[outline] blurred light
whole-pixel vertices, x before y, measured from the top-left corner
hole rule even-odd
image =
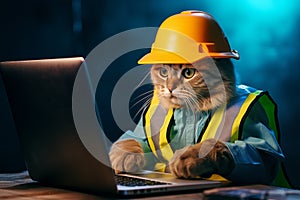
[[[259,9],[270,9],[274,6],[274,2],[276,1],[270,0],[248,0],[248,2],[251,6],[251,3],[253,7]]]

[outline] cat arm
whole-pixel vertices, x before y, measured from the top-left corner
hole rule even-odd
[[[259,103],[256,103],[248,115],[243,126],[241,138],[233,143],[225,143],[232,153],[235,161],[235,168],[227,178],[238,183],[255,183],[270,184],[274,179],[277,173],[279,166],[280,162],[284,160],[284,156],[275,136],[274,130],[271,129],[268,125],[268,120]]]
[[[279,145],[278,144],[274,135],[273,131],[271,130],[261,122],[256,122],[249,118],[245,124],[243,131],[243,135],[242,140],[238,140],[233,143],[225,143],[230,150],[235,160],[235,168],[227,178],[237,183],[255,183],[270,184],[274,179],[277,173],[280,161],[284,160],[284,156]]]
[[[112,167],[116,173],[125,172],[136,172],[143,169],[153,170],[156,161],[155,157],[148,146],[144,131],[142,117],[133,132],[129,130],[124,133],[111,147],[109,155]]]
[[[169,167],[171,172],[178,177],[183,178],[194,178],[199,177],[208,178],[213,174],[218,174],[235,183],[241,183],[245,184],[255,183],[270,184],[273,180],[277,172],[279,161],[284,156],[279,152],[275,151],[264,139],[252,137],[249,137],[244,140],[238,140],[233,143],[218,141],[214,139],[209,139],[202,142],[176,151],[169,163]],[[257,131],[266,130],[262,124],[252,124],[253,126]]]
[[[144,167],[145,163],[144,153],[142,147],[139,142],[138,142],[134,139],[122,139],[124,140],[119,140],[112,145],[109,155],[111,162],[112,168],[114,169],[116,173],[125,172],[134,172],[138,171]]]
[[[259,104],[256,104],[250,112],[246,119],[243,127],[241,140],[236,140],[235,142],[207,141],[176,151],[170,162],[170,166],[171,172],[180,177],[187,178],[200,176],[205,177],[209,177],[213,172],[221,175],[233,182],[238,183],[257,183],[270,184],[276,175],[280,160],[284,160],[284,156],[272,130],[267,126],[267,122]],[[203,153],[201,149],[211,149],[207,153]],[[207,146],[210,148],[201,148],[201,146]],[[201,158],[199,155],[207,155]],[[220,157],[223,159],[214,159]]]
[[[227,147],[223,142],[212,139],[208,139],[204,141],[191,146],[188,146],[182,149],[176,151],[169,163],[169,167],[171,172],[178,177],[183,178],[194,178],[198,177],[209,178],[212,174],[216,173],[225,176],[231,172],[234,167],[234,162],[233,157],[230,151]]]

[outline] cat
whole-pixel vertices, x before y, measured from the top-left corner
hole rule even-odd
[[[191,64],[171,64],[173,65],[159,64],[154,65],[151,69],[151,77],[154,87],[158,92],[159,97],[162,104],[166,109],[188,107],[189,105],[191,110],[197,109],[201,111],[206,111],[215,109],[223,104],[228,102],[235,94],[235,90],[236,80],[234,70],[230,60],[226,59],[219,59],[214,61],[211,59],[205,59],[193,65]]]
[[[164,110],[175,109],[186,109],[192,115],[197,112],[200,113],[210,113],[223,105],[228,103],[236,94],[236,78],[233,66],[229,59],[214,59],[207,58],[193,64],[154,64],[151,69],[151,79],[159,100],[159,104]],[[226,145],[221,141],[213,139],[209,139],[192,145],[188,145],[184,148],[176,149],[174,154],[170,160],[166,161],[167,165],[164,171],[173,173],[176,177],[184,178],[209,177],[215,173],[225,176],[229,174],[234,167],[234,163],[232,155]],[[130,172],[134,172],[144,168],[148,164],[154,166],[156,161],[146,158],[141,143],[134,138],[121,139],[114,143],[110,152],[110,157],[113,169],[118,173],[123,171]],[[203,156],[199,156],[200,148]]]

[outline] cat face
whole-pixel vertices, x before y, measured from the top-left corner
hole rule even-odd
[[[221,67],[217,66],[216,62],[209,60],[204,60],[194,64],[157,64],[152,66],[151,73],[151,78],[161,103],[166,109],[187,107],[193,110],[197,109],[198,110],[205,111],[213,109],[227,102],[229,98],[233,96],[233,90],[235,82],[234,74],[228,73],[225,65]]]

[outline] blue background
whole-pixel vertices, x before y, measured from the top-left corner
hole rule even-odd
[[[166,17],[187,9],[206,11],[213,15],[220,24],[229,40],[231,47],[239,51],[242,59],[234,62],[241,82],[260,89],[268,90],[279,106],[279,119],[282,133],[281,144],[286,155],[286,168],[292,182],[295,186],[300,187],[300,167],[299,154],[300,134],[298,125],[300,121],[298,115],[300,108],[299,104],[300,100],[299,67],[300,60],[299,49],[299,40],[300,36],[299,29],[300,16],[299,11],[300,1],[296,0],[191,0],[145,0],[141,1],[135,0],[106,0],[102,1],[92,0],[31,0],[25,1],[3,0],[0,7],[0,61],[60,57],[81,56],[85,57],[92,49],[102,41],[122,31],[134,28],[152,26],[157,28]],[[8,137],[14,130],[5,122],[9,109],[1,109],[0,114],[0,129],[1,137]],[[9,151],[14,143],[2,143],[1,152],[12,157],[18,158],[15,151]]]

